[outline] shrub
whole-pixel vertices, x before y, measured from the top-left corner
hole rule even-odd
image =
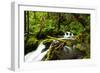
[[[30,38],[25,42],[25,47],[24,45],[25,49],[25,54],[26,54],[32,51],[36,50],[37,47],[39,42],[36,38],[32,37],[28,37]]]

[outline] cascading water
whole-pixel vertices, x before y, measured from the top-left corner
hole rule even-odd
[[[73,35],[74,37],[73,33],[69,32],[66,32],[65,31],[64,36],[63,38],[58,38],[61,39],[69,39],[74,40]]]
[[[36,61],[40,61],[47,52],[49,50],[44,51],[46,52],[41,53],[42,50],[45,49],[45,46],[42,41],[37,48],[36,51],[31,52],[26,55],[25,58],[25,62],[31,62]]]

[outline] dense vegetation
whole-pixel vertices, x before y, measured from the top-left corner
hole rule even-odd
[[[72,57],[70,58],[72,59],[77,59],[75,58],[79,59],[82,58],[80,59],[86,58],[90,58],[90,14],[71,13],[64,13],[50,12],[46,12],[30,11],[24,11],[24,39],[25,55],[30,52],[36,50],[37,46],[39,45],[41,41],[44,41],[44,45],[45,44],[47,49],[51,49],[51,50],[49,50],[45,56],[44,56],[42,60],[51,60],[60,59],[64,59],[64,55],[65,56],[67,55],[62,53],[64,52],[60,50],[59,51],[58,49],[59,53],[55,51],[57,50],[57,46],[58,48],[59,49],[63,48],[64,44],[65,45],[67,45],[71,47],[73,46],[71,45],[75,45],[76,51],[75,49],[75,54],[80,55],[82,56],[80,57],[76,57],[78,56]],[[75,41],[71,40],[60,40],[57,38],[62,38],[64,37],[64,33],[66,32],[68,31],[74,34]],[[53,40],[59,40],[59,44],[58,42],[55,47],[53,44],[52,47],[49,46],[52,44]],[[63,44],[62,46],[59,46],[59,45]],[[51,48],[53,48],[53,51],[52,49]]]

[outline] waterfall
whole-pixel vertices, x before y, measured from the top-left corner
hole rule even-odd
[[[25,56],[25,62],[32,62],[37,61],[41,61],[41,60],[45,55],[48,51],[49,49],[43,52],[41,51],[43,50],[47,47],[43,44],[43,40],[38,46],[36,50],[37,51],[33,51],[29,53],[26,55]],[[69,58],[73,56],[73,51],[74,53],[73,48],[70,47],[66,45],[65,47],[64,45],[63,51],[66,53]],[[63,39],[64,40],[69,39],[74,40],[73,35],[73,34],[69,32],[65,32],[64,37],[63,38],[59,38],[59,39]],[[57,40],[53,40],[53,42],[57,43],[58,41]],[[73,45],[73,47],[74,47],[74,46]],[[42,52],[42,53],[41,54],[41,52]]]
[[[49,50],[44,51],[46,52],[41,53],[42,50],[45,49],[45,46],[42,41],[37,48],[36,51],[33,51],[29,53],[25,56],[25,62],[29,62],[40,61],[44,56],[47,52]]]
[[[65,33],[67,32],[64,33],[64,38],[69,38],[70,36],[70,32]]]
[[[60,39],[64,39],[62,40],[66,39],[75,40],[73,33],[69,32],[65,32],[64,35],[64,37],[62,38],[58,38]]]

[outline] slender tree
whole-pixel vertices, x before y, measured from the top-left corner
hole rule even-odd
[[[41,38],[41,33],[44,27],[45,17],[46,16],[42,16],[41,19],[40,23],[39,32],[37,36],[39,38]]]
[[[27,11],[27,33],[29,36],[29,11]]]
[[[26,33],[26,11],[24,11],[24,33]]]
[[[36,24],[36,12],[34,11],[33,10],[34,14],[34,21],[35,19],[34,24]]]
[[[60,28],[60,21],[61,15],[62,14],[58,13],[58,32]]]

